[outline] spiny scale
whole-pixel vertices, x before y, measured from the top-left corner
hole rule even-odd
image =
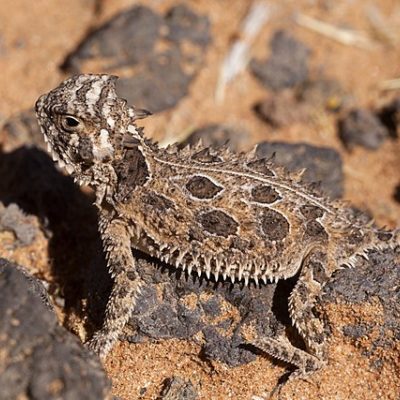
[[[217,149],[205,148],[200,145],[180,149],[175,145],[162,149],[144,137],[142,130],[136,127],[135,120],[148,114],[129,106],[116,93],[114,75],[75,75],[38,100],[36,106],[38,120],[52,155],[78,182],[92,186],[96,192],[96,204],[99,210],[99,225],[110,272],[116,281],[108,303],[104,324],[89,343],[89,347],[104,357],[121,333],[144,283],[137,272],[141,265],[132,255],[131,247],[138,249],[173,266],[211,278],[245,282],[276,281],[299,274],[298,282],[290,295],[290,317],[307,343],[307,352],[295,348],[286,340],[276,340],[268,347],[265,340],[252,341],[272,355],[292,363],[306,373],[321,367],[325,358],[323,325],[311,311],[317,297],[334,272],[343,265],[354,266],[359,256],[365,256],[369,249],[399,245],[399,231],[383,233],[372,226],[367,225],[340,202],[333,202],[300,181],[304,171],[289,174],[270,159],[256,159],[254,150],[248,154],[233,154],[227,146]]]

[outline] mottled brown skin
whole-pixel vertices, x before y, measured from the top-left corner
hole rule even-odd
[[[353,266],[359,256],[367,256],[368,249],[399,245],[399,231],[383,232],[365,224],[341,203],[331,201],[301,184],[301,174],[289,174],[266,159],[255,159],[254,153],[237,155],[229,152],[226,148],[216,149],[197,147],[180,150],[175,146],[162,149],[145,138],[134,121],[147,113],[128,106],[115,92],[115,77],[107,75],[79,75],[69,79],[48,94],[41,97],[36,104],[38,119],[53,157],[81,184],[90,184],[96,191],[96,202],[100,217],[99,227],[114,285],[107,307],[103,326],[89,342],[89,347],[104,357],[117,339],[128,319],[142,285],[138,272],[140,265],[133,257],[131,249],[136,248],[173,266],[206,275],[210,279],[229,279],[233,282],[253,280],[257,283],[289,278],[299,273],[298,280],[289,298],[290,316],[306,343],[306,351],[293,347],[286,337],[248,339],[253,344],[274,356],[297,366],[301,374],[319,369],[326,360],[324,325],[312,312],[316,299],[335,271],[342,266]]]

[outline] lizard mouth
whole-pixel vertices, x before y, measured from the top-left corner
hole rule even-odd
[[[53,146],[46,133],[44,133],[44,140],[47,145],[47,150],[50,155],[51,155],[52,159],[56,162],[59,167],[67,171],[70,175],[74,174],[76,171],[75,167],[70,163],[63,160],[59,155],[54,149]]]
[[[46,133],[44,133],[44,140],[47,145],[47,149],[53,160],[56,162],[60,169],[65,170],[68,174],[72,176],[75,182],[79,184],[80,186],[87,185],[91,182],[90,178],[82,174],[79,166],[75,166],[68,161],[62,159],[59,154],[54,148]]]

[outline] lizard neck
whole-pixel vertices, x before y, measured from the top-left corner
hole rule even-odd
[[[157,145],[144,138],[139,129],[135,127],[136,135],[125,135],[122,144],[119,155],[112,162],[111,166],[115,175],[114,177],[113,192],[112,196],[115,201],[120,202],[128,201],[137,188],[140,188],[150,180],[152,175],[151,166],[147,159],[154,153],[157,152]],[[132,133],[133,129],[129,128],[128,133]]]
[[[151,154],[158,151],[158,146],[143,136],[143,129],[137,127],[132,118],[127,126],[115,130],[112,136],[113,154],[113,158],[109,162],[95,164],[91,169],[90,173],[91,177],[90,181],[96,192],[96,205],[99,206],[109,205],[114,206],[115,202],[123,202],[127,200],[136,188],[143,186],[151,177],[151,173],[150,166],[147,160]]]

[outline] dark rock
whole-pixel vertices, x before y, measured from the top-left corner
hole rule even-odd
[[[389,135],[388,130],[372,112],[364,109],[354,109],[347,114],[344,118],[339,121],[338,126],[338,130],[339,136],[346,148],[350,150],[356,146],[362,146],[368,149],[374,150],[378,149],[383,142]]]
[[[342,302],[348,304],[363,304],[367,305],[372,301],[378,301],[383,309],[383,317],[368,318],[368,326],[360,323],[345,327],[344,334],[357,339],[361,336],[374,332],[371,338],[372,344],[365,355],[372,358],[381,357],[383,349],[394,349],[400,337],[400,293],[396,286],[400,280],[400,266],[399,262],[400,246],[396,248],[379,251],[369,251],[369,260],[359,259],[355,268],[339,270],[332,281],[326,286],[322,300],[322,305],[331,302]]]
[[[8,270],[10,266],[16,269],[18,274],[22,274],[28,286],[28,289],[31,294],[36,297],[39,297],[44,305],[50,310],[53,311],[54,309],[53,305],[50,299],[47,291],[44,285],[41,280],[33,276],[24,268],[16,264],[12,263],[7,260],[0,258],[0,271]]]
[[[369,260],[359,259],[357,268],[348,268],[338,271],[335,276],[335,280],[328,284],[325,290],[325,300],[332,301],[339,297],[347,302],[356,304],[366,302],[375,296],[377,296],[386,308],[388,316],[395,316],[395,310],[400,307],[399,297],[400,293],[393,289],[393,282],[400,282],[400,269],[396,262],[396,250],[388,250],[380,252],[375,250],[369,252]]]
[[[232,151],[241,151],[249,141],[249,134],[245,131],[230,126],[214,124],[203,127],[194,131],[179,147],[183,147],[189,144],[194,146],[200,139],[205,147],[219,147],[227,144]]]
[[[215,298],[211,298],[206,301],[201,301],[201,306],[205,314],[213,318],[217,317],[221,313],[220,302]]]
[[[127,329],[126,338],[131,342],[140,342],[146,339],[174,338],[189,339],[202,330],[205,342],[202,349],[201,356],[207,359],[219,360],[231,366],[235,366],[250,362],[255,359],[254,351],[242,346],[245,342],[240,333],[241,323],[252,320],[256,321],[260,331],[273,336],[283,324],[267,313],[275,303],[286,304],[280,299],[281,294],[275,295],[276,284],[263,285],[255,288],[254,284],[244,288],[242,284],[234,284],[220,281],[216,282],[210,281],[203,277],[199,279],[195,273],[189,276],[181,271],[176,270],[159,263],[154,259],[150,259],[155,264],[147,264],[142,266],[139,272],[147,284],[138,299]],[[241,321],[237,321],[229,312],[221,316],[222,310],[227,310],[227,304],[236,308],[241,316]],[[135,251],[135,255],[139,260],[144,258],[150,260],[143,254]],[[287,296],[286,291],[283,296]]]
[[[168,31],[167,38],[173,42],[179,43],[187,41],[204,48],[206,48],[210,41],[209,24],[208,18],[204,16],[199,16],[184,5],[177,5],[169,10],[165,18],[166,23],[168,27]]]
[[[352,338],[353,339],[358,339],[363,337],[371,332],[371,328],[372,327],[362,323],[360,324],[347,325],[343,327],[343,333],[344,335]]]
[[[164,17],[144,6],[138,6],[117,15],[105,24],[89,34],[81,43],[66,59],[62,67],[66,71],[77,73],[84,72],[105,72],[119,74],[123,70],[123,78],[118,81],[117,88],[119,95],[127,99],[129,103],[156,112],[172,107],[187,93],[189,84],[203,63],[205,49],[210,41],[209,22],[207,17],[196,15],[187,5],[179,5],[170,9]],[[95,71],[93,67],[94,63],[97,67]]]
[[[333,199],[341,197],[343,193],[343,179],[342,162],[340,154],[334,149],[313,146],[305,143],[291,144],[280,142],[263,142],[258,145],[257,150],[257,156],[260,158],[269,158],[274,156],[274,162],[285,167],[291,171],[297,171],[306,168],[306,171],[303,177],[304,182],[311,183],[320,182],[321,190]]]
[[[163,385],[164,385],[160,396],[160,400],[196,400],[199,398],[196,390],[190,380],[186,381],[178,377],[173,377],[164,381]]]
[[[400,137],[400,97],[396,97],[394,100],[380,109],[377,114],[383,125],[385,125],[388,130],[391,137],[396,138]]]
[[[7,230],[12,231],[15,235],[20,244],[25,245],[30,245],[34,241],[36,236],[38,232],[38,228],[35,224],[33,218],[24,214],[22,210],[15,204],[10,204],[5,208],[0,201],[0,230]]]
[[[308,76],[308,62],[310,54],[310,50],[305,45],[294,38],[288,32],[280,30],[276,32],[273,36],[270,43],[271,50],[271,54],[267,60],[259,60],[253,59],[250,63],[250,67],[252,72],[262,84],[268,88],[276,91],[286,88],[293,87],[305,81]]]
[[[255,354],[250,352],[242,346],[244,342],[242,337],[240,335],[236,334],[230,337],[222,336],[216,328],[211,326],[203,328],[205,343],[202,349],[201,357],[211,360],[217,360],[226,364],[232,367],[251,362],[255,360]]]
[[[92,32],[81,42],[77,49],[70,54],[65,61],[63,67],[69,71],[78,73],[82,68],[85,61],[100,58],[107,58],[108,67],[140,64],[139,63],[148,58],[157,41],[162,24],[163,24],[162,17],[149,8],[142,6],[138,6],[120,13]]]
[[[157,298],[156,289],[150,286],[147,291],[152,295],[142,297],[143,302],[138,302],[138,307],[134,310],[139,312],[136,325],[139,332],[147,337],[156,338],[188,338],[194,335],[201,328],[201,311],[197,308],[192,310],[184,305],[183,303],[178,301],[176,294],[172,292],[170,287],[166,286],[163,291],[162,303]]]
[[[192,77],[183,72],[181,60],[181,55],[177,48],[174,48],[148,60],[147,64],[143,71],[135,74],[131,77],[126,78],[122,78],[117,81],[117,91],[119,96],[126,99],[130,104],[147,109],[154,113],[170,108],[176,105],[178,101],[188,93],[188,87]]]
[[[293,93],[288,91],[283,91],[272,96],[258,103],[254,106],[254,110],[259,117],[273,127],[278,128],[290,125],[294,123],[305,121],[308,116],[309,110],[307,105],[298,101]]]
[[[98,359],[81,346],[77,338],[58,325],[56,316],[42,300],[43,286],[33,278],[27,279],[26,273],[21,273],[21,268],[3,259],[0,259],[0,346],[3,352],[0,362],[0,375],[1,399],[29,398],[36,399],[75,399],[79,398],[96,399],[104,399],[109,392],[109,383]]]
[[[232,284],[228,282],[207,280],[204,276],[199,279],[196,274],[188,275],[158,262],[135,250],[135,256],[139,261],[145,259],[153,262],[141,265],[139,273],[146,282],[146,287],[138,298],[130,320],[125,330],[125,338],[130,342],[141,342],[150,339],[180,338],[189,340],[201,331],[205,340],[199,357],[208,360],[217,360],[231,366],[236,366],[248,363],[254,360],[258,350],[246,344],[241,331],[243,325],[253,324],[260,336],[275,337],[285,334],[285,330],[290,332],[295,341],[301,342],[296,331],[292,328],[288,311],[288,298],[296,279],[290,279],[274,284],[256,286],[251,281],[248,287],[242,284]]]

